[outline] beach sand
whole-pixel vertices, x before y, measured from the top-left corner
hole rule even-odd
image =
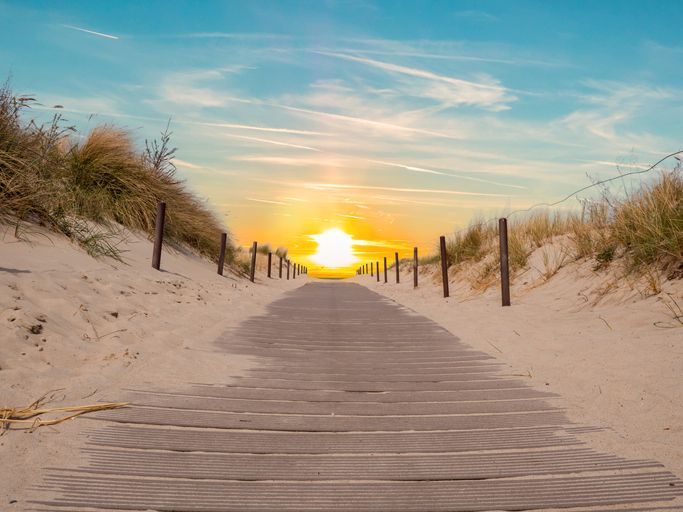
[[[354,280],[439,323],[463,341],[507,364],[510,374],[524,377],[534,388],[562,395],[558,403],[567,408],[569,419],[583,425],[607,427],[606,431],[580,436],[598,449],[633,458],[657,459],[679,477],[683,477],[683,325],[674,319],[666,304],[676,307],[674,301],[683,306],[683,280],[661,281],[661,293],[654,294],[650,277],[624,279],[617,268],[600,271],[593,270],[594,262],[571,262],[546,281],[540,249],[530,257],[530,269],[512,281],[512,307],[501,307],[500,283],[495,283],[483,293],[474,291],[461,275],[450,275],[450,298],[444,298],[440,271],[436,265],[422,266],[418,274],[419,286],[414,290],[412,268],[403,263],[399,285],[395,281],[395,269],[389,269],[387,285],[369,276],[356,276]]]
[[[188,382],[226,382],[231,375],[240,375],[247,362],[244,358],[215,351],[213,340],[249,316],[263,312],[263,306],[287,291],[304,284],[308,278],[299,275],[295,280],[278,279],[274,256],[273,280],[266,277],[265,256],[259,255],[256,284],[225,269],[224,277],[217,275],[215,264],[189,253],[171,249],[163,252],[160,272],[151,267],[152,244],[143,236],[128,233],[122,247],[125,264],[109,259],[94,259],[60,235],[31,226],[30,242],[17,241],[11,228],[4,228],[0,249],[0,407],[26,406],[53,389],[55,400],[49,406],[85,405],[121,399],[121,389],[149,384],[155,387]],[[11,431],[0,437],[0,459],[10,463],[0,480],[0,510],[5,510],[13,499],[19,502],[9,510],[19,510],[30,486],[39,483],[39,470],[76,456],[82,439],[77,434],[93,423],[76,420],[49,427],[42,427],[33,433]]]

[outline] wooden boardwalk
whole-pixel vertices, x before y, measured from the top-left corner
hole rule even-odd
[[[586,507],[603,510],[614,504],[634,504],[629,510],[667,510],[666,505],[652,507],[648,502],[664,503],[682,494],[683,484],[654,461],[630,460],[588,449],[580,440],[581,433],[592,429],[569,424],[553,395],[535,390],[508,374],[494,359],[465,345],[442,327],[358,285],[345,283],[309,283],[270,305],[266,315],[253,317],[217,341],[220,350],[252,356],[255,362],[245,377],[231,379],[228,385],[202,384],[184,385],[172,390],[130,390],[133,407],[101,413],[84,446],[84,464],[78,469],[51,469],[36,489],[35,511],[146,510],[182,512],[308,510],[470,511]]]

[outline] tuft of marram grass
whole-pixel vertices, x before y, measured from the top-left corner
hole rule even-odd
[[[189,191],[185,184],[176,178],[172,160],[175,149],[170,147],[168,129],[163,133],[160,142],[147,143],[144,150],[138,150],[127,132],[113,126],[100,126],[91,131],[82,141],[74,143],[71,137],[73,128],[62,128],[59,115],[46,125],[22,122],[21,113],[34,99],[15,97],[6,84],[0,90],[0,221],[20,225],[22,221],[39,222],[69,236],[94,256],[120,257],[116,244],[117,225],[151,234],[154,230],[157,202],[167,202],[165,236],[169,242],[184,245],[209,258],[217,259],[223,227],[207,204]],[[228,244],[227,261],[231,263],[234,251],[232,244]]]
[[[652,184],[645,184],[619,201],[605,195],[596,201],[584,203],[582,212],[565,214],[547,211],[538,211],[526,217],[511,220],[508,237],[510,267],[513,274],[526,268],[528,258],[533,251],[561,237],[567,240],[558,260],[549,261],[546,267],[552,275],[571,257],[595,259],[595,269],[603,268],[619,255],[624,257],[631,272],[648,272],[650,267],[665,269],[683,264],[683,178],[680,165],[672,171],[660,174]],[[451,236],[447,241],[448,265],[458,267],[482,262],[472,283],[475,288],[482,289],[496,281],[499,263],[498,230],[495,224],[475,221],[466,229]],[[425,261],[438,261],[438,255],[433,258],[427,257]]]
[[[679,263],[683,257],[683,178],[679,169],[673,172],[661,174],[658,180],[651,185],[646,185],[623,201],[615,208],[614,217],[610,226],[611,237],[615,245],[623,248],[629,256],[632,265],[637,268],[642,265],[657,264],[664,266]]]

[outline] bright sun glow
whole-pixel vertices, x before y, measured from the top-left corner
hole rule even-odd
[[[333,228],[316,235],[311,235],[311,238],[316,241],[318,245],[316,253],[311,256],[311,260],[320,265],[327,268],[337,268],[346,267],[354,263],[359,260],[353,254],[353,237],[337,228]]]

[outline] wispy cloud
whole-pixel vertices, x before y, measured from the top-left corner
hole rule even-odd
[[[246,200],[256,202],[269,204],[282,205],[287,206],[290,204],[285,202],[280,201],[272,200],[261,199],[249,197],[245,197]]]
[[[329,119],[361,124],[392,131],[400,131],[420,134],[443,138],[459,139],[460,137],[445,133],[429,130],[404,126],[358,117],[319,111],[295,107],[281,104],[267,103],[267,105],[295,112],[328,118]]]
[[[408,193],[435,194],[470,196],[485,197],[510,197],[510,195],[490,193],[468,192],[464,191],[416,188],[385,187],[364,185],[344,184],[322,183],[304,183],[303,186],[312,189],[324,190],[327,189],[346,189],[369,190],[376,190]]]
[[[245,136],[224,133],[220,136],[224,137],[250,141],[293,148],[319,152],[320,150],[315,148],[303,145],[294,144],[290,143],[268,139]]]
[[[366,218],[361,216],[348,214],[337,213],[336,215],[342,217],[360,220],[364,220]]]
[[[258,131],[274,133],[280,133],[300,135],[331,136],[334,134],[317,131],[313,131],[289,128],[285,128],[261,126],[238,124],[216,122],[196,121],[184,120],[176,120],[176,122],[186,124],[192,124],[202,126],[254,131]]]
[[[484,11],[478,10],[464,10],[453,13],[456,17],[472,19],[478,21],[492,22],[499,21],[499,18],[491,14]]]
[[[415,172],[425,173],[443,176],[489,184],[493,184],[493,185],[518,189],[526,189],[527,187],[498,182],[490,180],[478,178],[447,172],[439,171],[422,167],[411,166],[403,164],[374,160],[369,161],[371,162],[388,166],[396,167]]]
[[[643,169],[648,169],[652,166],[650,164],[633,162],[623,161],[625,162],[605,161],[596,160],[588,162],[588,165],[597,165],[610,167],[615,168],[625,168]]]
[[[173,164],[177,166],[178,167],[186,168],[194,170],[198,170],[203,168],[202,166],[194,164],[178,158],[174,156],[173,160]]]
[[[516,100],[513,96],[509,95],[507,89],[496,83],[489,84],[477,82],[441,75],[431,71],[346,54],[334,52],[315,51],[315,53],[354,62],[360,63],[390,72],[418,78],[425,80],[444,83],[453,88],[453,94],[449,94],[449,100],[453,103],[490,107]]]
[[[302,157],[276,156],[244,155],[230,157],[232,161],[239,161],[293,167],[307,167],[316,166],[339,167],[343,166],[342,162],[330,157],[325,156],[309,158]]]
[[[97,36],[114,40],[118,40],[120,37],[116,36],[83,28],[75,26],[69,25],[62,25],[63,27]]]

